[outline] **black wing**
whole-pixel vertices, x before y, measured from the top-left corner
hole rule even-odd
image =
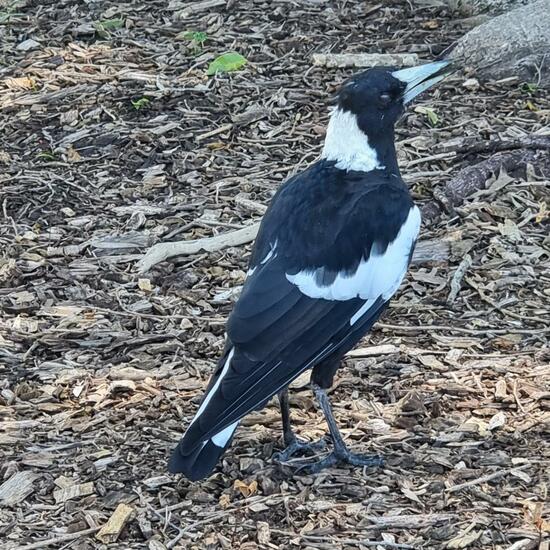
[[[373,181],[365,181],[364,176],[338,171],[329,166],[317,166],[317,172],[311,170],[288,182],[277,194],[263,220],[253,253],[249,275],[227,325],[228,340],[225,354],[214,374],[200,409],[182,441],[182,446],[204,442],[232,426],[247,413],[262,406],[303,371],[340,352],[345,354],[370,327],[404,276],[418,230],[417,213],[402,182],[395,185],[381,177]],[[358,284],[357,273],[373,278],[364,291],[349,287]],[[404,243],[396,253],[393,244],[403,239],[401,228],[408,228]]]

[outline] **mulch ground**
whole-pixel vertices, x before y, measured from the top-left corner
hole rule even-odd
[[[229,231],[257,221],[278,184],[319,156],[329,99],[349,71],[312,66],[311,55],[320,52],[413,52],[430,61],[467,30],[442,8],[354,1],[251,0],[192,3],[135,0],[131,3],[0,1],[0,361],[0,535],[2,548],[95,548],[286,549],[421,548],[548,549],[549,422],[550,418],[548,181],[533,167],[520,174],[499,173],[463,205],[422,230],[422,238],[452,240],[449,260],[414,266],[388,313],[339,372],[331,395],[342,431],[353,450],[386,456],[382,469],[335,468],[311,477],[273,463],[270,457],[282,444],[276,403],[247,418],[216,473],[201,484],[166,474],[167,457],[194,411],[223,343],[224,323],[245,271],[249,246],[179,258],[138,277],[134,266],[148,246],[160,240],[193,239]],[[417,102],[436,115],[410,109],[397,129],[400,165],[418,203],[425,203],[452,175],[487,156],[457,154],[454,147],[465,139],[509,138],[549,132],[550,102],[546,92],[513,80],[462,86],[468,75],[459,74]],[[293,421],[302,438],[320,438],[327,429],[303,380],[291,395]],[[210,60],[229,49],[242,53],[250,62],[239,72],[208,78],[204,74]],[[205,31],[207,40],[190,41],[182,31]],[[101,25],[97,22],[121,18],[123,23]]]

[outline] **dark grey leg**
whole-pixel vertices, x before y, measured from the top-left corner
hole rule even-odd
[[[378,456],[365,456],[353,453],[348,448],[343,440],[334,417],[328,396],[326,390],[312,383],[312,388],[326,419],[333,444],[333,451],[324,458],[318,461],[314,462],[310,460],[303,460],[292,464],[299,471],[303,471],[309,473],[316,473],[324,469],[335,465],[339,463],[346,463],[356,466],[368,466],[370,467],[383,465],[383,458]]]
[[[280,406],[282,420],[283,430],[283,437],[285,448],[296,442],[296,437],[292,429],[290,421],[289,399],[288,392],[286,389],[281,392],[278,395]]]
[[[287,462],[294,454],[301,452],[313,452],[326,448],[326,443],[324,439],[317,442],[310,443],[299,440],[294,433],[291,426],[289,405],[288,390],[285,389],[278,394],[281,412],[283,428],[283,438],[285,447],[284,451],[274,454],[273,458],[280,462]]]
[[[324,459],[307,467],[310,472],[314,473],[340,462],[342,462],[357,466],[381,466],[384,462],[383,458],[379,456],[368,456],[352,453],[348,448],[343,440],[334,417],[328,396],[325,389],[313,384],[313,390],[321,408],[325,416],[333,443],[334,451]]]

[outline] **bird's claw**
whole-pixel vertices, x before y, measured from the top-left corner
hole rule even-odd
[[[361,455],[353,453],[346,449],[345,451],[339,450],[335,450],[322,459],[314,462],[310,460],[293,461],[290,465],[294,468],[296,473],[314,474],[338,464],[349,464],[354,466],[371,467],[379,467],[384,465],[384,458],[376,455]]]
[[[278,452],[273,455],[273,460],[274,460],[280,463],[286,463],[290,459],[297,454],[302,454],[309,453],[314,454],[318,451],[322,451],[326,449],[327,443],[325,439],[323,438],[315,442],[309,442],[300,440],[296,438],[282,451]]]

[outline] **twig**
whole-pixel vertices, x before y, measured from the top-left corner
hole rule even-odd
[[[532,329],[496,329],[488,327],[482,330],[470,329],[459,327],[443,325],[397,325],[382,323],[377,323],[375,327],[384,328],[400,331],[398,330],[411,331],[444,331],[455,332],[473,335],[486,336],[490,334],[537,334],[550,332],[550,328]]]
[[[530,464],[525,464],[516,468],[512,468],[495,472],[495,473],[480,477],[474,480],[463,483],[446,489],[446,492],[452,493],[477,485],[505,476],[516,471],[524,470],[532,466]]]
[[[448,304],[452,304],[456,299],[461,287],[461,282],[466,272],[472,264],[472,258],[468,253],[461,262],[455,272],[452,278],[450,285],[451,289],[448,296],[447,301]]]
[[[72,533],[70,533],[49,539],[42,540],[25,546],[18,547],[16,550],[32,550],[42,548],[56,544],[62,543],[74,540],[84,536],[87,536],[99,531],[100,527],[94,527],[88,529]]]
[[[370,547],[384,546],[388,548],[407,549],[414,549],[415,547],[407,544],[384,541],[371,541],[359,538],[351,539],[336,539],[338,540],[331,539],[327,536],[299,534],[288,531],[272,528],[270,532],[277,534],[294,538],[298,538],[306,540],[324,542],[328,544],[335,542],[346,545]],[[375,530],[379,528],[376,526],[366,526],[363,530]]]

